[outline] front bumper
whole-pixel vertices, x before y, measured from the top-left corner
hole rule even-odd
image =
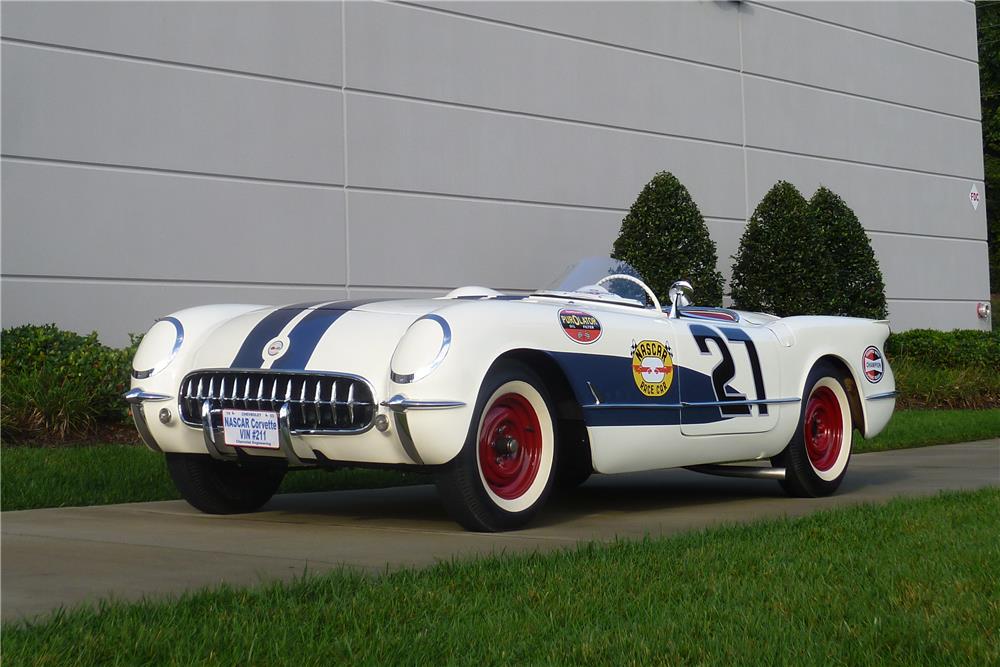
[[[290,467],[314,467],[327,463],[410,465],[423,465],[442,461],[429,461],[414,442],[409,414],[415,411],[460,411],[467,406],[464,401],[414,399],[398,394],[380,403],[373,421],[375,427],[352,433],[309,432],[293,429],[292,412],[301,408],[294,400],[278,403],[279,445],[278,450],[266,450],[237,448],[225,444],[222,429],[214,417],[222,410],[208,399],[202,400],[200,424],[185,423],[181,416],[181,403],[178,397],[145,391],[137,386],[124,395],[130,404],[137,429],[144,443],[153,451],[207,454],[219,460],[236,461],[249,457],[262,458],[284,458]],[[150,418],[145,411],[166,408],[165,418]],[[464,435],[467,425],[460,416],[457,425]]]

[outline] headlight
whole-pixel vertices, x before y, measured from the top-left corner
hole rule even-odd
[[[158,320],[149,330],[143,338],[134,357],[132,367],[132,376],[137,379],[142,379],[150,377],[158,373],[168,366],[180,349],[184,339],[184,330],[180,321],[173,317],[166,317]]]
[[[397,346],[390,363],[390,373],[392,381],[401,384],[405,384],[421,380],[435,370],[445,359],[451,344],[451,331],[447,322],[440,315],[430,314],[417,319],[408,329]]]

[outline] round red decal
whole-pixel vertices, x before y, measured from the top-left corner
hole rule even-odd
[[[865,351],[863,355],[863,371],[867,380],[872,383],[877,383],[882,379],[884,372],[884,363],[882,355],[876,347],[870,346]]]
[[[567,336],[577,343],[589,344],[598,340],[602,333],[602,327],[597,318],[590,314],[582,311],[564,309],[559,312],[559,319],[562,327]]]

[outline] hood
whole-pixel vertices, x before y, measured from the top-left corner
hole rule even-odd
[[[337,349],[341,366],[351,366],[351,358],[363,351],[391,355],[399,339],[414,320],[442,305],[440,301],[424,300],[399,300],[393,301],[357,300],[349,301],[302,303],[254,310],[222,322],[202,339],[192,361],[193,368],[224,368],[293,370],[318,369],[328,370],[330,350]],[[324,356],[323,366],[318,368],[315,362],[318,356]],[[323,355],[315,354],[318,348],[323,348]],[[347,367],[338,370],[351,371]]]

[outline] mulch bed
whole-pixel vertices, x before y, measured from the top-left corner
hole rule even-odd
[[[3,446],[37,447],[76,447],[112,444],[121,445],[144,446],[139,437],[135,428],[131,423],[111,424],[104,423],[87,432],[67,434],[64,439],[49,437],[34,438],[26,440],[4,440]]]

